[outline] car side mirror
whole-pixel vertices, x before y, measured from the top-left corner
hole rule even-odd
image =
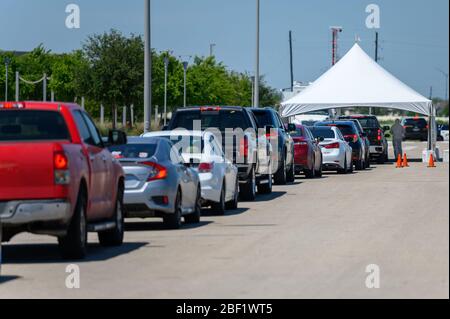
[[[385,134],[386,139],[387,138],[390,138],[391,136],[391,135],[387,133],[388,134]]]
[[[164,125],[162,128],[162,131],[168,131],[169,130],[169,126],[168,125]]]
[[[319,137],[316,139],[319,143],[324,141],[324,137]]]
[[[288,125],[287,123],[287,128],[288,132],[296,132],[297,128],[295,124],[291,123],[289,123]]]
[[[120,130],[110,130],[108,134],[108,140],[107,142],[108,146],[117,145],[122,145],[127,144],[127,136],[125,132]]]
[[[389,131],[390,129],[390,127],[388,126],[384,126],[383,129],[385,131]]]

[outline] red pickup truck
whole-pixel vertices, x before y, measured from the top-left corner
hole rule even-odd
[[[56,236],[64,258],[79,259],[85,257],[87,245],[87,232],[97,232],[100,244],[104,246],[122,245],[124,231],[123,208],[124,174],[120,165],[106,148],[97,128],[89,115],[76,104],[32,102],[0,102],[0,224],[3,228],[2,241],[8,241],[18,233],[27,232]],[[118,135],[110,133],[110,137]]]

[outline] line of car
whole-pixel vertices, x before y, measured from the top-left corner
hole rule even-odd
[[[343,174],[367,168],[374,157],[383,163],[387,158],[386,136],[375,117],[365,116],[316,123],[310,127],[286,123],[273,108],[215,107],[197,107],[183,108],[176,111],[168,125],[159,132],[146,133],[139,137],[128,137],[121,131],[111,130],[107,138],[102,138],[93,121],[87,113],[76,104],[31,102],[0,103],[0,207],[1,241],[8,241],[21,231],[56,236],[64,258],[83,258],[87,251],[87,232],[97,232],[101,246],[117,246],[123,243],[125,218],[161,218],[168,229],[178,229],[184,223],[200,223],[202,208],[210,207],[215,214],[223,215],[228,210],[238,209],[239,200],[254,201],[258,194],[271,194],[273,184],[284,185],[294,182],[297,174],[305,174],[307,178],[321,177],[324,170],[334,170]]]

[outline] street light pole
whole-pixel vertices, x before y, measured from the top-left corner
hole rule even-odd
[[[151,125],[151,107],[152,93],[151,80],[152,75],[151,70],[152,66],[151,55],[151,24],[150,20],[151,16],[151,0],[145,0],[145,24],[144,37],[145,45],[144,80],[144,133],[149,132]]]
[[[164,127],[167,123],[167,83],[168,71],[169,59],[167,55],[164,58]]]
[[[184,77],[184,91],[183,102],[183,106],[186,107],[187,105],[187,92],[186,88],[187,80],[187,73],[188,63],[186,60],[184,63],[183,61]]]
[[[4,61],[5,63],[5,71],[6,69],[5,78],[5,101],[8,101],[8,68],[11,61],[10,62],[10,58],[6,57]]]
[[[214,47],[217,45],[213,43],[210,43],[210,56],[211,58],[214,54],[213,49],[214,51]]]
[[[449,74],[446,72],[438,68],[437,69],[445,78],[445,101],[448,101],[448,84]]]
[[[254,100],[254,107],[259,107],[259,78],[260,80],[259,71],[260,64],[259,66],[260,53],[259,51],[260,49],[260,0],[256,0],[256,54],[255,69]]]

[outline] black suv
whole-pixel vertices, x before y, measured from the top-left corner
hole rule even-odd
[[[258,134],[258,127],[257,122],[253,114],[248,108],[233,106],[225,106],[221,107],[213,106],[208,106],[204,107],[195,107],[179,108],[173,115],[171,120],[165,130],[183,129],[192,130],[201,130],[212,129],[220,132],[224,152],[229,159],[237,166],[240,186],[240,197],[245,200],[255,200],[256,194],[256,188],[260,194],[267,194],[272,192],[272,176],[268,168],[271,164],[272,152],[271,146],[264,134]],[[241,129],[246,133],[239,137],[233,136],[228,136],[227,131]]]
[[[272,144],[277,146],[277,150],[273,149],[273,153],[277,151],[277,158],[278,160],[273,167],[274,179],[275,184],[280,185],[284,185],[290,182],[294,182],[295,178],[294,147],[294,143],[292,138],[286,129],[287,128],[278,113],[272,108],[250,108],[251,111],[257,119],[258,128],[266,130],[266,136]],[[273,143],[275,138],[277,143]]]
[[[388,161],[388,143],[387,138],[390,136],[384,132],[391,130],[389,126],[382,127],[379,122],[376,116],[370,115],[352,115],[350,116],[342,116],[339,118],[344,120],[348,119],[357,120],[363,128],[366,134],[370,144],[370,149],[369,151],[371,159],[376,160],[379,164],[383,164]]]
[[[405,129],[405,133],[404,140],[412,140],[410,139],[417,140],[426,141],[428,138],[428,123],[426,119],[422,118],[404,118],[401,122]]]
[[[349,144],[352,148],[353,157],[353,161],[355,165],[356,170],[363,170],[366,168],[365,157],[366,151],[366,147],[365,143],[360,135],[356,124],[352,121],[339,120],[337,121],[328,121],[316,123],[315,126],[333,126],[338,127],[345,139]]]

